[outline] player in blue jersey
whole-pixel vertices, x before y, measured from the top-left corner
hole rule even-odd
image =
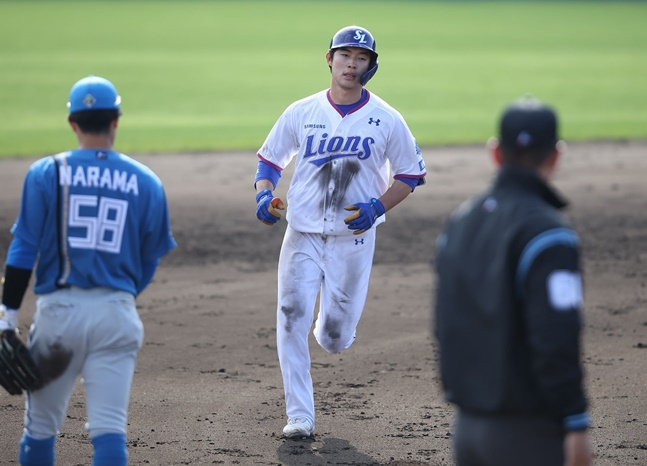
[[[148,167],[112,149],[120,116],[120,98],[112,82],[100,77],[90,75],[74,84],[69,95],[69,123],[78,140],[79,148],[38,160],[29,169],[25,178],[19,215],[11,231],[14,236],[7,253],[0,317],[0,331],[16,329],[19,309],[36,263],[34,291],[38,298],[27,345],[41,372],[43,387],[26,393],[24,434],[20,443],[19,461],[22,466],[46,466],[54,464],[55,439],[64,419],[69,400],[78,378],[82,377],[86,395],[87,427],[94,450],[92,466],[121,466],[127,464],[126,434],[128,403],[137,357],[143,341],[143,326],[136,309],[135,299],[151,281],[161,258],[176,246],[171,232],[166,197],[160,180]]]

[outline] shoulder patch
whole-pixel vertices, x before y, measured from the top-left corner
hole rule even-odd
[[[557,311],[571,311],[580,307],[583,301],[582,282],[580,273],[567,270],[555,270],[547,277],[547,292],[550,304]]]

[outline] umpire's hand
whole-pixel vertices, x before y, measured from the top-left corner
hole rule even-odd
[[[565,461],[564,466],[591,466],[593,463],[593,459],[592,448],[588,436],[587,431],[577,431],[573,432],[568,432],[565,438],[564,445]]]

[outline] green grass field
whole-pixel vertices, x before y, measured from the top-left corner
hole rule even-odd
[[[329,86],[329,74],[324,57],[333,32],[354,22],[368,28],[376,38],[380,60],[380,71],[367,87],[403,113],[420,145],[483,143],[495,130],[495,121],[504,104],[527,92],[554,104],[560,112],[563,137],[568,140],[647,138],[647,4],[614,2],[465,2],[379,1],[0,1],[0,155],[43,155],[73,147],[76,141],[66,122],[66,100],[72,83],[91,73],[113,80],[122,97],[124,111],[116,148],[126,153],[258,149],[278,115],[293,101]]]

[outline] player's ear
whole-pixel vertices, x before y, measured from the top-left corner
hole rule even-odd
[[[78,124],[75,122],[69,117],[68,118],[68,122],[70,125],[73,131],[76,133],[78,132]]]
[[[502,165],[503,161],[503,157],[500,145],[498,139],[494,137],[492,137],[487,140],[486,146],[490,153],[495,164],[498,166]]]
[[[539,173],[540,177],[547,181],[552,178],[556,168],[558,160],[560,157],[560,152],[557,146],[555,146],[550,153],[537,168],[537,172]]]
[[[550,156],[547,158],[545,163],[548,171],[551,175],[554,171],[557,165],[558,159],[559,161],[562,151],[559,142],[558,142]]]
[[[326,60],[328,64],[329,67],[333,66],[332,65],[332,54],[331,56],[330,52],[327,52],[325,56],[326,56]]]

